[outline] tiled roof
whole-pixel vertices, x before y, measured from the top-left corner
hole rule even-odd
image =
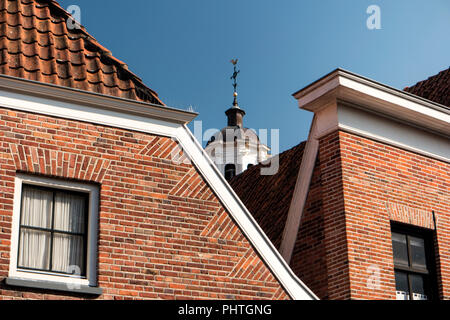
[[[289,150],[284,152],[279,155],[279,169],[276,175],[261,175],[261,168],[265,165],[261,164],[252,167],[241,174],[233,178],[230,182],[231,186],[277,249],[279,248],[293,193],[295,187],[306,141]]]
[[[141,79],[129,71],[126,64],[112,56],[111,52],[99,44],[81,25],[79,29],[69,28],[67,22],[72,17],[54,0],[0,0],[0,73],[7,75],[114,96],[163,105],[156,92],[144,85]]]
[[[430,77],[426,80],[419,82],[413,86],[404,88],[406,89],[403,90],[408,92],[432,101],[450,107],[450,68],[442,71],[436,75]]]

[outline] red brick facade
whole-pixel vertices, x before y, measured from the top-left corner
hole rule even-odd
[[[391,222],[398,222],[435,231],[435,250],[438,292],[440,299],[450,299],[450,164],[348,133],[335,131],[320,140],[319,161],[316,167],[294,254],[291,265],[300,277],[320,298],[337,299],[396,299],[391,233]],[[328,277],[326,285],[316,277],[323,276],[324,271]],[[320,188],[317,181],[318,170],[320,173]],[[434,227],[433,211],[435,215],[437,228]]]
[[[52,292],[36,289],[19,289],[6,285],[3,280],[8,276],[13,208],[14,178],[17,172],[33,174],[62,179],[98,184],[100,189],[98,260],[98,280],[103,292],[99,299],[289,299],[288,295],[261,259],[205,181],[192,164],[174,164],[171,160],[171,151],[178,145],[173,139],[75,121],[66,120],[0,108],[0,299],[66,299],[91,298],[80,294]]]

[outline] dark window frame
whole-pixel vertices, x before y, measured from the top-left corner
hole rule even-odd
[[[84,279],[87,278],[87,268],[88,252],[89,208],[90,198],[89,193],[61,188],[57,188],[38,185],[27,183],[22,184],[19,222],[19,226],[17,254],[17,269],[28,271],[42,272],[52,274],[71,276],[72,273],[57,271],[52,270],[53,256],[53,244],[54,234],[63,234],[83,237],[83,268],[80,277]],[[50,258],[49,269],[40,269],[20,266],[19,261],[21,246],[20,247],[21,232],[23,228],[25,229],[51,233],[50,246]],[[80,196],[84,198],[85,202],[84,233],[77,233],[59,230],[55,230],[54,226],[55,208],[55,193],[66,193]],[[31,188],[51,192],[53,193],[52,206],[52,216],[51,227],[50,229],[46,228],[37,227],[22,225],[23,205],[23,192],[24,188]]]
[[[413,293],[410,275],[421,275],[424,279],[424,287],[428,300],[437,300],[439,297],[437,287],[436,260],[435,259],[435,234],[434,230],[427,229],[397,222],[391,222],[391,238],[393,233],[405,235],[407,243],[408,266],[400,264],[395,264],[394,253],[393,251],[394,272],[402,272],[407,274],[409,294],[410,300],[413,300]],[[424,244],[426,263],[426,269],[412,266],[412,258],[410,241],[410,237],[420,238],[424,240]]]
[[[231,163],[225,165],[224,174],[225,172],[225,178],[228,182],[229,181],[234,177],[236,176],[236,165]],[[230,177],[230,172],[232,172],[231,176]]]

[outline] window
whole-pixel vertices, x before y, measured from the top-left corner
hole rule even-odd
[[[68,284],[68,290],[73,285],[92,287],[96,286],[97,225],[98,213],[98,186],[44,178],[40,177],[18,174],[15,181],[15,191],[9,281],[16,284],[18,279],[36,281]],[[54,284],[51,289],[57,289]]]
[[[397,226],[393,226],[392,233],[392,241],[394,262],[396,289],[397,300],[428,300],[436,298],[435,282],[433,256],[433,244],[432,233],[425,231],[422,232],[416,229]]]
[[[245,137],[245,148],[248,149],[250,148],[250,138],[249,137]]]
[[[88,195],[84,193],[74,192],[23,184],[22,188],[21,209],[19,232],[19,241],[17,265],[19,269],[42,271],[65,274],[77,273],[81,276],[86,276],[86,255]]]
[[[229,181],[236,175],[236,166],[233,164],[227,164],[225,167],[225,178],[228,182]]]

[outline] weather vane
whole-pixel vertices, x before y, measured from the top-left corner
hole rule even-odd
[[[233,80],[234,94],[234,100],[233,105],[236,106],[238,105],[237,100],[237,81],[237,77],[240,72],[240,70],[237,70],[237,67],[238,59],[232,59],[231,62],[233,64],[234,68],[234,72],[231,78]]]

